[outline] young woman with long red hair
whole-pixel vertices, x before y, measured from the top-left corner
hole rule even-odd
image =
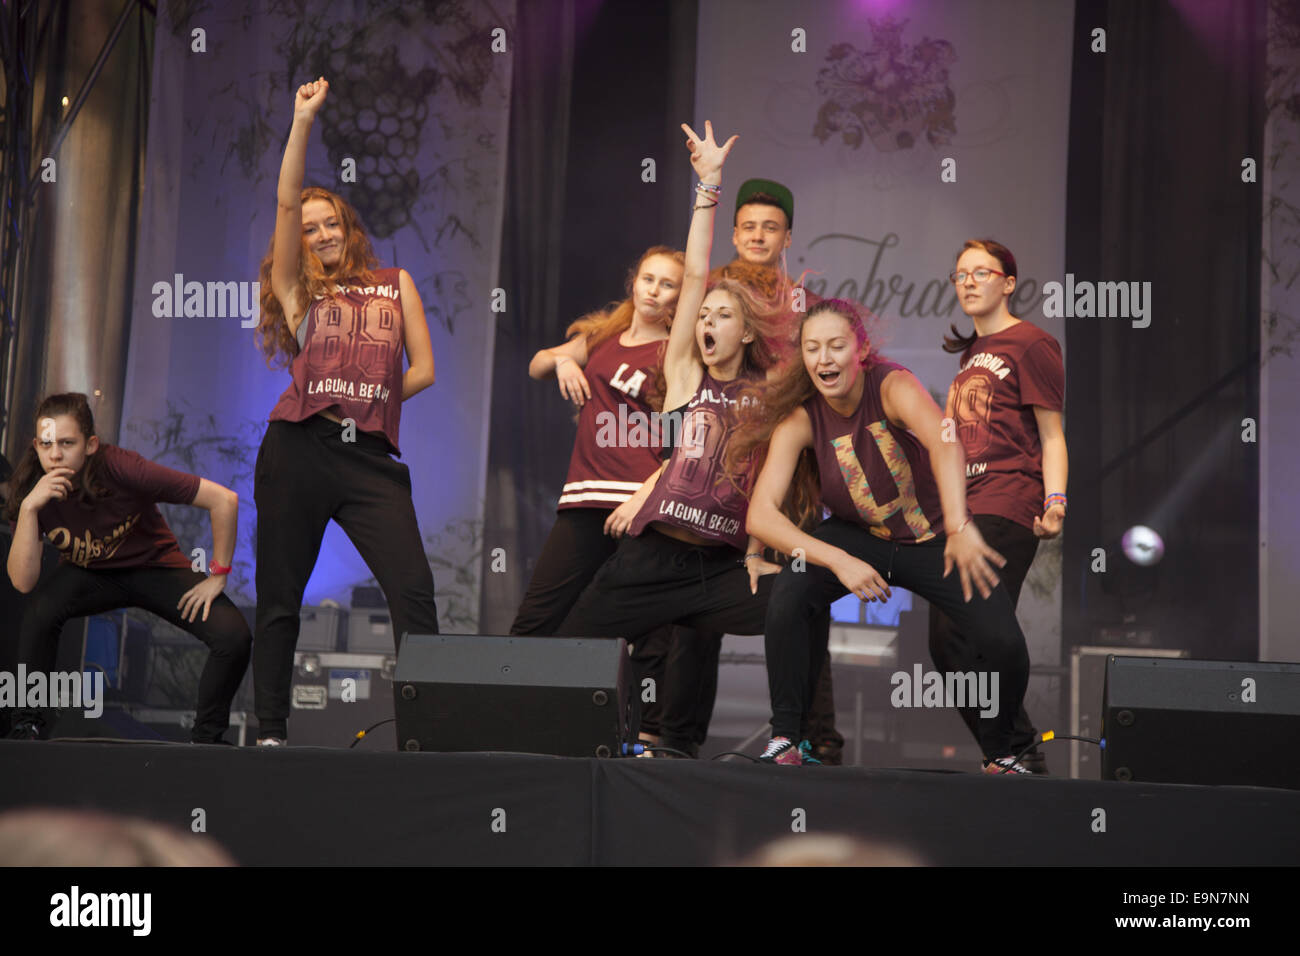
[[[434,383],[434,360],[423,306],[410,275],[403,269],[379,269],[368,239],[354,211],[341,197],[322,189],[302,189],[310,129],[329,87],[323,78],[300,87],[279,178],[277,218],[271,249],[262,262],[262,346],[270,361],[277,356],[290,363],[291,382],[275,406],[255,465],[255,496],[258,510],[256,582],[258,601],[253,660],[259,744],[274,746],[286,743],[290,689],[303,593],[316,561],[327,524],[332,519],[344,529],[375,576],[387,599],[396,643],[406,633],[438,633],[433,581],[412,501],[409,468],[396,461],[402,403]]]
[[[811,630],[816,616],[849,592],[867,600],[889,598],[891,583],[904,587],[937,605],[958,622],[971,641],[970,665],[997,680],[996,715],[981,719],[977,734],[990,772],[1027,772],[1013,758],[1011,725],[1028,681],[1028,653],[1009,597],[993,570],[1004,560],[984,542],[966,509],[963,451],[958,443],[944,440],[941,411],[909,370],[874,355],[861,308],[844,300],[825,300],[808,311],[800,326],[801,361],[789,365],[764,393],[763,416],[745,425],[729,454],[739,459],[767,443],[766,456],[748,511],[748,530],[787,554],[801,554],[808,567],[787,566],[773,587],[766,622],[766,654],[773,713],[772,738],[761,759],[782,764],[804,763],[796,742],[824,649]],[[800,529],[782,510],[791,499],[832,512],[811,534]]]
[[[960,353],[960,370],[949,390],[946,415],[953,421],[966,454],[967,501],[982,536],[1007,559],[1000,576],[1015,607],[1040,541],[1059,535],[1065,519],[1068,455],[1062,423],[1065,377],[1059,342],[1044,330],[1011,314],[1008,303],[1017,285],[1018,265],[1009,248],[991,239],[971,239],[964,244],[951,275],[962,311],[973,320],[974,332],[964,337],[954,325],[944,344],[945,352]],[[930,606],[930,652],[937,666],[944,670],[965,671],[971,642],[939,608]],[[1016,716],[1012,747],[1017,753],[1033,743],[1037,732],[1022,705]],[[1036,749],[1021,759],[1032,771],[1046,773],[1046,760]],[[973,730],[979,718],[974,708],[963,708],[961,716]]]
[[[631,639],[671,622],[727,633],[752,634],[762,631],[768,590],[776,566],[762,560],[762,544],[744,533],[747,476],[742,468],[725,474],[722,461],[743,388],[760,381],[778,359],[765,321],[746,288],[728,280],[706,289],[709,256],[722,167],[736,137],[719,147],[709,123],[702,138],[685,125],[693,165],[701,180],[687,244],[683,284],[663,361],[666,391],[663,407],[682,422],[680,438],[614,555],[604,564],[560,628],[560,633],[579,636],[621,636]]]

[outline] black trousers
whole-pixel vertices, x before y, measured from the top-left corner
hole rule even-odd
[[[150,567],[95,571],[63,563],[51,573],[43,576],[29,596],[21,627],[18,658],[29,669],[48,673],[54,669],[59,635],[67,620],[126,607],[140,607],[191,633],[210,648],[200,679],[192,739],[196,743],[216,743],[228,728],[231,703],[247,668],[252,640],[245,618],[224,593],[212,602],[206,622],[201,615],[192,623],[182,618],[178,606],[184,594],[207,577],[187,568]],[[22,711],[17,717],[45,723],[37,711]]]
[[[961,659],[971,662],[969,669],[998,675],[998,715],[979,719],[977,737],[986,756],[995,757],[1010,754],[1015,716],[1021,706],[1028,678],[1028,651],[1007,590],[1000,584],[986,600],[976,592],[968,604],[963,598],[957,570],[943,578],[943,537],[921,544],[901,544],[877,538],[861,525],[830,517],[814,530],[813,536],[870,563],[889,584],[912,590],[949,614],[969,643]],[[813,637],[812,628],[815,616],[848,592],[830,570],[810,563],[801,572],[788,565],[773,585],[766,623],[766,642],[769,685],[773,709],[773,735],[796,738],[813,692],[812,681],[825,656],[821,642]]]
[[[974,515],[973,520],[987,544],[999,552],[1008,563],[996,572],[1010,597],[1013,608],[1017,605],[1022,586],[1038,549],[1039,540],[1032,530],[1001,516],[989,515]],[[936,606],[931,604],[929,622],[929,650],[936,667],[942,671],[967,671],[973,669],[967,659],[971,643],[968,637],[960,633],[949,617]],[[1017,753],[1032,742],[1037,732],[1023,705],[1023,700],[1015,718],[1011,749]],[[978,738],[978,710],[974,708],[960,708],[961,718]]]
[[[670,700],[676,708],[674,719],[678,741],[706,738],[716,693],[716,660],[722,634],[702,634],[693,629],[664,626],[644,635],[632,645],[632,692],[640,696],[640,731],[657,736],[664,733],[665,712]],[[567,635],[560,627],[580,596],[602,566],[617,550],[619,541],[604,533],[604,525],[610,513],[607,509],[575,508],[560,510],[540,554],[530,582],[510,630],[511,635]],[[712,681],[708,680],[708,647],[713,647]],[[676,697],[671,697],[674,678],[680,691]],[[695,677],[703,669],[704,679]],[[698,658],[703,648],[706,656]]]
[[[632,640],[666,624],[683,624],[707,631],[741,634],[762,634],[774,574],[760,577],[757,595],[750,593],[749,576],[736,549],[725,546],[693,546],[668,537],[648,527],[640,536],[623,538],[616,552],[602,567],[560,627],[565,635],[619,637]]]
[[[302,423],[270,422],[255,465],[255,498],[258,512],[256,585],[258,600],[253,658],[255,702],[260,737],[286,737],[293,666],[303,595],[318,556],[326,526],[332,518],[343,528],[374,575],[387,600],[397,645],[404,633],[439,633],[432,575],[412,502],[409,469],[389,456],[383,439],[358,431],[355,442],[344,442],[341,425],[316,415]]]

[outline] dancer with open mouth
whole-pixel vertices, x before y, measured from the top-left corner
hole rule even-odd
[[[985,543],[966,510],[963,450],[958,443],[944,439],[941,411],[909,370],[874,355],[862,310],[855,303],[831,299],[818,304],[803,319],[800,335],[801,362],[793,363],[765,390],[763,416],[753,416],[734,439],[728,456],[738,461],[768,445],[748,513],[748,530],[785,553],[803,555],[808,567],[786,566],[774,585],[766,623],[767,665],[773,712],[772,737],[761,759],[781,764],[804,763],[797,738],[824,650],[812,633],[813,619],[835,600],[851,592],[867,601],[889,598],[891,583],[907,588],[942,608],[970,636],[973,666],[998,675],[998,713],[980,721],[978,736],[988,767],[1015,773],[1028,772],[1013,759],[1011,726],[1028,679],[1028,653],[1009,597],[993,570],[1005,560]],[[781,509],[791,495],[823,504],[832,513],[811,534],[801,530]],[[801,470],[801,458],[816,466]]]
[[[758,384],[777,359],[765,318],[744,286],[725,280],[706,290],[710,248],[723,164],[737,137],[718,147],[709,122],[702,138],[684,124],[693,165],[700,178],[687,246],[683,285],[663,362],[666,390],[664,408],[683,424],[670,457],[614,556],[607,561],[560,628],[560,634],[579,636],[620,636],[630,640],[666,623],[685,623],[702,629],[741,634],[761,633],[771,577],[779,568],[761,558],[762,545],[744,532],[749,473],[743,466],[727,472],[722,468],[728,440],[746,389]]]

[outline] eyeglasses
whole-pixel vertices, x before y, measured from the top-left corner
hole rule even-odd
[[[967,271],[954,272],[949,275],[949,280],[955,284],[964,284],[969,276],[973,276],[977,282],[987,282],[993,275],[1005,277],[1005,273],[985,268],[980,268],[968,273]]]

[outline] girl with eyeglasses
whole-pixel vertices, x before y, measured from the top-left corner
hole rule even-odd
[[[949,390],[946,415],[954,424],[966,455],[967,500],[982,537],[1007,560],[1000,576],[1014,607],[1041,539],[1056,537],[1062,530],[1066,512],[1067,449],[1062,424],[1064,373],[1060,346],[1052,335],[1011,313],[1008,303],[1017,286],[1017,263],[1009,248],[989,238],[966,241],[951,275],[960,307],[973,320],[974,332],[963,336],[954,325],[943,346],[948,353],[960,353],[960,370]],[[940,670],[967,670],[969,639],[940,608],[930,606],[930,653]],[[1017,711],[1012,746],[1017,753],[1033,742],[1037,734],[1022,704]],[[1021,760],[1033,772],[1046,773],[1045,759],[1035,750]],[[977,711],[966,707],[960,714],[973,731],[978,723]]]

